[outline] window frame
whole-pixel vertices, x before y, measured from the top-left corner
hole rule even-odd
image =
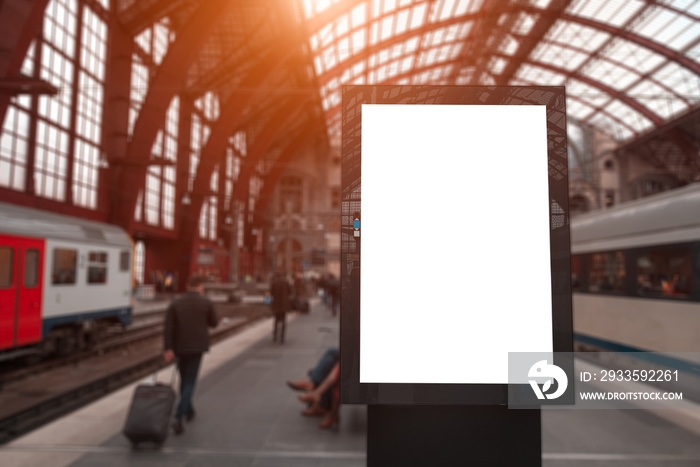
[[[87,255],[87,269],[86,282],[88,286],[97,285],[104,285],[108,283],[109,279],[109,254],[107,250],[88,250]],[[102,275],[99,274],[101,270]]]
[[[9,267],[8,282],[4,283],[0,283],[0,289],[11,289],[14,285],[15,273],[14,275],[15,263],[15,253],[16,249],[9,245],[0,245],[0,251],[5,250],[9,251],[10,254],[9,259]]]
[[[78,249],[58,246],[52,249],[51,262],[52,260],[51,267],[52,274],[51,281],[51,285],[56,286],[74,286],[77,284],[78,266]],[[73,254],[72,281],[68,280],[57,281],[57,253],[61,253],[72,252]],[[64,269],[70,273],[70,268],[60,268],[62,270]],[[60,274],[63,271],[59,271]]]
[[[22,284],[23,288],[37,288],[40,284],[40,276],[39,271],[40,267],[41,251],[37,248],[27,248],[24,252],[23,265]],[[28,271],[29,272],[33,273],[33,282],[28,283],[27,278]],[[34,263],[32,268],[28,268],[28,262],[30,259],[30,255],[33,255],[33,261]]]

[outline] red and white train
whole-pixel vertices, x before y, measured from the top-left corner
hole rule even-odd
[[[106,327],[113,324],[130,325],[132,316],[132,258],[133,244],[127,233],[117,226],[67,216],[0,202],[0,361],[24,355],[43,355],[51,353],[67,353],[94,343]]]

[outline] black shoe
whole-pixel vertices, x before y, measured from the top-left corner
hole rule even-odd
[[[172,427],[176,435],[181,435],[184,431],[184,426],[183,426],[181,421],[179,420],[175,420],[172,425]]]
[[[188,422],[192,422],[195,417],[195,413],[193,410],[186,415],[185,420]]]

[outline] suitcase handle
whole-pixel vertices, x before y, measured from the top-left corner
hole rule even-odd
[[[161,363],[154,371],[151,377],[153,384],[158,384],[158,372],[168,365]],[[171,375],[170,386],[172,387],[174,386],[176,373],[178,374],[177,357],[174,362],[173,369]]]

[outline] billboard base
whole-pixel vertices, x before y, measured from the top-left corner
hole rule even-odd
[[[418,406],[368,405],[367,467],[380,467],[429,466],[433,467],[469,465],[490,466],[516,465],[520,467],[541,467],[541,413],[539,409],[527,410],[510,410],[505,406]]]

